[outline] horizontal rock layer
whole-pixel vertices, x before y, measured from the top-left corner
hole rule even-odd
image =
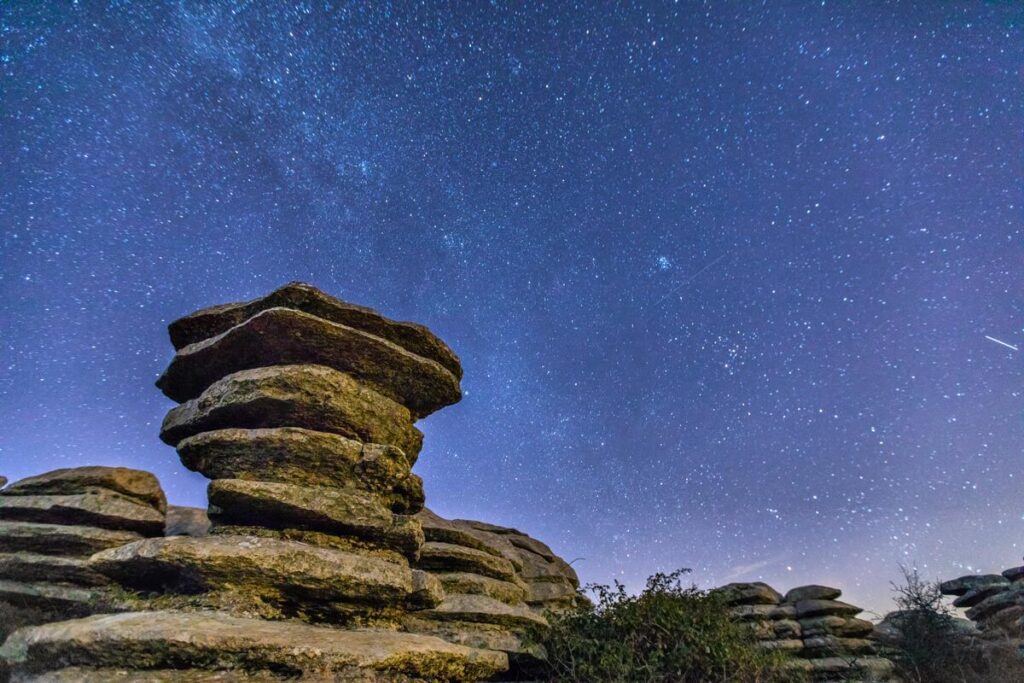
[[[388,319],[372,309],[342,301],[306,284],[292,282],[263,297],[250,301],[220,305],[201,310],[172,322],[169,326],[171,340],[176,350],[222,333],[264,310],[281,307],[298,310],[326,320],[360,330],[385,339],[417,355],[436,361],[451,372],[459,380],[462,376],[462,367],[456,354],[442,341],[422,325]]]
[[[235,479],[213,480],[208,487],[211,516],[216,523],[256,525],[272,529],[302,529],[355,538],[397,550],[411,559],[417,559],[424,540],[422,529],[415,518],[394,514],[375,496],[357,489],[304,486],[274,482],[263,482]]]
[[[297,427],[336,434],[360,441],[394,445],[413,458],[418,454],[422,445],[422,433],[414,427],[408,410],[343,373],[323,366],[311,365],[289,365],[245,370],[224,377],[207,388],[201,396],[172,409],[164,419],[160,436],[164,442],[175,446],[183,440],[199,433],[229,428]]]
[[[12,484],[3,491],[3,495],[63,495],[83,493],[87,489],[106,489],[140,501],[162,513],[166,511],[166,498],[157,478],[149,472],[121,467],[85,466],[81,467],[60,469],[23,479]]]
[[[256,596],[268,603],[335,601],[383,606],[413,604],[435,601],[439,597],[417,593],[427,584],[414,576],[407,564],[387,561],[367,555],[276,539],[239,536],[209,536],[204,538],[176,537],[149,539],[98,553],[88,562],[93,569],[135,589],[188,594],[227,589]],[[430,592],[439,593],[431,585]]]
[[[85,558],[63,557],[55,555],[45,555],[27,552],[0,553],[0,578],[10,580],[26,582],[45,582],[69,584],[84,587],[94,587],[110,584],[109,578],[92,569]]]
[[[410,514],[422,509],[424,497],[421,479],[410,472],[413,462],[400,448],[381,444],[367,443],[330,433],[292,427],[257,429],[222,429],[200,433],[183,440],[177,444],[179,456],[186,467],[211,479],[241,479],[278,482],[308,486],[360,487],[386,496],[392,509]]]
[[[485,679],[507,668],[507,657],[502,653],[466,648],[433,637],[381,631],[345,631],[291,622],[269,622],[208,613],[184,613],[163,611],[107,615],[23,629],[14,634],[3,647],[3,653],[15,662],[15,672],[38,672],[70,666],[87,667],[127,667],[134,670],[161,669],[197,669],[239,671],[273,671],[279,674],[332,676],[335,680],[465,682]]]
[[[437,362],[412,353],[377,336],[292,309],[272,308],[260,312],[219,335],[181,348],[156,384],[171,399],[181,402],[197,397],[213,382],[234,372],[266,366],[305,364],[323,365],[348,374],[409,409],[415,417],[423,417],[445,406],[458,402],[461,397],[459,381],[452,373]]]
[[[136,532],[146,536],[163,536],[165,521],[164,514],[148,504],[109,490],[89,487],[75,494],[10,495],[6,493],[0,494],[0,520],[88,526]]]
[[[61,555],[75,557],[88,556],[99,551],[133,542],[142,538],[140,534],[129,531],[104,529],[93,527],[50,524],[27,522],[10,522],[0,521],[0,553],[37,553],[47,555]]]

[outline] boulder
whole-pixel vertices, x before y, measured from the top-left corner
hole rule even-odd
[[[844,602],[833,600],[803,600],[794,604],[797,618],[801,621],[808,618],[833,615],[838,616],[854,616],[863,611],[862,609]]]
[[[810,674],[813,680],[839,680],[848,681],[862,679],[869,681],[889,680],[895,668],[893,662],[882,657],[864,656],[853,658],[841,656],[811,659],[793,662],[794,668],[798,667]]]
[[[418,419],[461,400],[459,380],[447,369],[437,362],[412,353],[382,338],[293,309],[271,308],[259,313],[218,335],[181,348],[156,384],[171,399],[181,402],[197,397],[216,380],[238,371],[277,365],[309,364],[326,366],[348,374],[407,408]]]
[[[141,670],[192,669],[232,671],[270,671],[293,678],[304,676],[330,680],[445,682],[468,682],[488,678],[507,668],[507,656],[502,653],[463,647],[429,636],[383,631],[347,631],[293,622],[271,622],[212,613],[156,611],[95,616],[84,619],[21,629],[11,636],[2,648],[3,655],[13,662],[16,673],[37,673],[69,666]]]
[[[277,539],[239,536],[211,536],[196,539],[184,535],[140,541],[92,555],[90,567],[134,589],[190,594],[227,589],[256,596],[268,603],[315,601],[353,602],[368,606],[406,604],[424,587],[417,584],[408,565],[350,552]]]
[[[29,522],[8,522],[0,521],[0,553],[36,553],[48,555],[59,555],[76,557],[87,556],[99,551],[133,542],[142,538],[140,534],[131,531],[103,529],[91,527],[37,523]]]
[[[994,583],[973,588],[962,595],[953,600],[953,606],[959,608],[968,608],[976,605],[988,598],[1009,589],[1011,584],[1008,582],[1001,584]]]
[[[424,539],[421,527],[415,518],[393,514],[378,498],[357,489],[303,486],[273,482],[264,482],[235,479],[219,479],[211,482],[208,487],[211,515],[216,523],[257,525],[273,529],[302,529],[354,537],[400,551],[409,558],[416,559]]]
[[[173,536],[180,535],[196,537],[202,537],[209,534],[211,524],[206,510],[202,508],[178,506],[172,505],[168,507],[164,532],[164,536]]]
[[[842,638],[826,635],[808,637],[805,632],[803,639],[804,648],[800,655],[808,658],[825,657],[839,655],[869,655],[875,653],[875,647],[873,642],[867,639],[851,638]]]
[[[794,588],[787,592],[783,601],[789,603],[795,603],[804,600],[834,600],[840,597],[842,593],[840,589],[821,585],[807,585]]]
[[[1024,583],[1016,582],[1005,589],[983,600],[974,606],[966,610],[965,616],[973,621],[984,621],[999,611],[1018,604],[1024,604]]]
[[[1004,585],[1010,582],[1004,577],[999,575],[983,575],[974,574],[964,576],[948,581],[942,582],[939,587],[941,592],[945,595],[950,595],[961,596],[965,594],[970,590],[995,585]]]
[[[785,652],[795,654],[803,650],[804,645],[802,640],[798,638],[778,638],[780,639],[765,640],[759,641],[755,644],[761,649]]]
[[[855,638],[866,637],[874,631],[875,625],[868,621],[852,617],[843,617],[831,615],[804,619],[799,622],[802,634],[805,638],[819,636],[835,636],[845,638]]]
[[[435,361],[447,369],[459,380],[462,376],[461,364],[455,353],[424,326],[413,323],[390,320],[372,309],[344,302],[304,283],[292,282],[256,300],[216,306],[198,311],[173,322],[168,327],[175,350],[220,334],[250,318],[259,312],[272,308],[287,308],[301,311],[328,321],[366,332],[389,341],[415,354]]]
[[[17,481],[3,491],[3,495],[66,495],[79,494],[92,489],[106,489],[140,501],[162,513],[166,511],[166,498],[157,478],[149,472],[121,467],[86,466],[82,467],[59,469]]]
[[[200,433],[178,442],[178,452],[184,466],[211,479],[242,479],[277,482],[309,486],[327,486],[350,487],[355,482],[370,491],[387,494],[392,506],[415,512],[421,510],[424,498],[421,478],[410,473],[413,462],[399,448],[381,444],[365,443],[335,434],[299,428],[284,427],[261,429],[222,429]]]
[[[412,417],[405,408],[340,372],[323,366],[307,365],[291,365],[245,370],[222,378],[207,388],[199,398],[191,400],[171,410],[164,420],[160,436],[164,442],[175,446],[186,438],[202,432],[230,428],[298,427],[337,434],[364,442],[384,443],[396,446],[413,457],[420,452],[423,434],[412,425]]]
[[[417,567],[436,572],[468,572],[512,582],[515,576],[515,569],[508,560],[480,550],[447,543],[433,542],[426,542],[422,547]]]
[[[132,531],[148,536],[163,535],[165,521],[164,514],[149,505],[107,489],[97,488],[85,488],[81,493],[69,494],[15,495],[0,494],[0,520],[88,526],[94,526],[108,529]]]
[[[775,605],[781,601],[782,596],[770,586],[761,582],[752,583],[732,583],[716,588],[712,592],[722,598],[728,605],[752,605],[756,604]]]
[[[733,619],[743,622],[747,622],[763,620],[791,620],[796,618],[796,610],[794,606],[786,604],[774,605],[754,604],[756,605],[740,605],[730,608],[729,612]]]
[[[1011,582],[1015,582],[1024,579],[1024,566],[1020,566],[1012,568],[1006,570],[1001,573],[1004,578]]]
[[[0,578],[16,581],[62,583],[86,587],[94,587],[110,584],[109,578],[97,572],[88,566],[86,559],[24,552],[0,554]]]

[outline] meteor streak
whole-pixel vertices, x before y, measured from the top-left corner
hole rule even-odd
[[[1019,351],[1018,347],[1005,342],[990,336],[986,335],[985,334],[985,338],[993,342],[1008,348],[1014,351]]]

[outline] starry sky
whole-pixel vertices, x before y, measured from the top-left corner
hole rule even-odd
[[[261,295],[290,280],[304,280],[347,300],[428,325],[463,357],[465,400],[420,422],[427,441],[417,468],[436,512],[512,525],[546,541],[574,564],[584,582],[620,580],[637,589],[649,573],[690,566],[699,585],[763,579],[782,589],[811,582],[841,585],[848,601],[882,612],[902,562],[935,579],[1017,565],[1024,550],[1024,351],[1024,301],[1021,296],[1024,136],[1024,8],[1014,2],[295,3],[4,2],[0,9],[0,471],[13,479],[58,467],[110,463],[153,470],[177,504],[205,505],[205,481],[184,469],[156,432],[171,403],[152,384],[172,355],[165,324],[199,307]]]

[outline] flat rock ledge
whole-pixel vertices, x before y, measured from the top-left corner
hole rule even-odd
[[[302,603],[338,601],[370,606],[400,605],[424,601],[423,588],[407,563],[391,562],[366,555],[292,541],[250,536],[225,536],[198,538],[180,536],[143,540],[93,555],[88,564],[92,569],[134,589],[184,594],[193,594],[227,589],[257,596],[269,603],[296,602]]]
[[[202,309],[169,324],[170,337],[175,350],[220,334],[263,310],[280,307],[298,310],[326,320],[360,330],[385,339],[413,353],[437,362],[447,369],[458,379],[462,379],[462,368],[458,356],[426,327],[416,323],[397,321],[385,317],[373,309],[349,303],[325,293],[305,283],[291,282],[264,296],[250,301],[224,304]]]
[[[13,667],[13,681],[39,680],[38,674],[77,666],[79,670],[128,668],[140,674],[148,670],[191,669],[265,672],[307,680],[337,680],[379,683],[402,681],[410,683],[465,683],[485,679],[508,668],[507,656],[503,653],[460,646],[435,637],[385,631],[345,631],[293,622],[270,622],[207,612],[192,613],[161,611],[104,615],[22,629],[13,634],[0,650],[0,655]],[[218,680],[205,675],[197,680]]]
[[[3,495],[55,495],[78,494],[87,489],[106,489],[140,501],[163,513],[167,505],[165,495],[156,477],[150,472],[130,468],[101,466],[84,466],[80,467],[59,469],[16,481],[3,491]]]
[[[208,386],[222,377],[241,370],[277,365],[300,364],[323,365],[346,373],[405,406],[418,418],[461,400],[459,380],[448,370],[435,361],[416,355],[382,338],[302,312],[285,308],[272,308],[259,313],[219,335],[187,346],[179,350],[156,384],[170,399],[181,402],[196,397]]]
[[[359,441],[394,445],[413,458],[421,451],[423,435],[412,425],[412,417],[407,409],[342,373],[327,367],[315,365],[285,365],[244,370],[223,377],[207,388],[199,398],[190,400],[169,411],[162,424],[160,439],[175,447],[183,440],[199,433],[228,428],[297,427],[336,434]]]

